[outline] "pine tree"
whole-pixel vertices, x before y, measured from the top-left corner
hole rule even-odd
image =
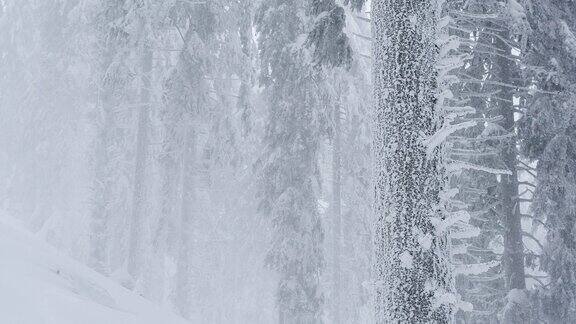
[[[320,291],[319,280],[324,264],[321,248],[323,233],[318,211],[315,187],[318,170],[317,152],[319,143],[318,111],[319,101],[317,85],[317,76],[306,59],[305,38],[299,36],[307,31],[307,23],[301,14],[306,8],[306,2],[287,0],[266,0],[261,3],[256,16],[261,65],[261,83],[265,86],[268,109],[268,124],[265,136],[266,151],[263,157],[260,177],[261,189],[261,212],[268,215],[273,221],[273,241],[267,260],[268,265],[279,273],[277,300],[280,323],[316,323],[321,321],[323,297]]]
[[[344,66],[349,67],[351,62],[352,57],[351,50],[347,36],[344,32],[345,22],[345,12],[343,8],[336,4],[335,0],[310,0],[308,13],[314,20],[307,39],[308,46],[312,47],[313,55],[313,61],[317,64],[322,64],[330,66]]]
[[[344,30],[346,17],[344,8],[340,6],[333,0],[309,0],[308,13],[313,22],[305,44],[312,50],[312,59],[318,72],[327,81],[321,85],[325,90],[323,102],[327,107],[328,112],[323,116],[329,126],[327,131],[332,143],[331,190],[330,214],[332,255],[331,316],[333,324],[344,322],[342,292],[342,283],[343,279],[341,258],[343,254],[342,241],[342,189],[343,185],[342,172],[343,138],[342,119],[347,83],[346,77],[352,65],[352,50],[349,39]]]
[[[161,113],[163,132],[161,160],[162,174],[162,192],[161,211],[155,244],[159,249],[167,241],[170,233],[176,236],[173,251],[166,251],[174,254],[176,261],[176,277],[173,283],[172,301],[180,313],[187,318],[191,318],[194,305],[194,282],[195,274],[192,267],[195,247],[193,243],[197,232],[193,227],[199,216],[198,199],[198,168],[200,164],[199,143],[199,128],[207,109],[207,84],[205,80],[210,54],[206,48],[213,33],[215,20],[212,5],[200,4],[191,6],[187,4],[177,4],[172,8],[170,17],[172,26],[177,31],[175,45],[181,47],[176,63],[164,85],[164,106]]]

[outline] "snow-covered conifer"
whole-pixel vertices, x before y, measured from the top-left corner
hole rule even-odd
[[[321,321],[323,298],[319,282],[324,263],[321,246],[324,235],[320,220],[316,192],[318,171],[319,119],[318,75],[312,67],[307,50],[304,46],[308,24],[305,13],[307,8],[305,1],[278,0],[264,0],[258,9],[256,19],[261,65],[261,82],[266,88],[265,93],[268,110],[268,123],[265,136],[265,152],[261,160],[261,201],[260,210],[272,220],[274,233],[271,248],[267,259],[268,265],[279,273],[277,300],[280,323],[316,323]]]

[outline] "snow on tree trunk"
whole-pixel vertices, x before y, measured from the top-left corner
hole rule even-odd
[[[207,55],[211,55],[206,49],[206,42],[211,33],[210,18],[212,14],[210,6],[202,4],[183,11],[182,23],[186,29],[185,34],[179,34],[178,43],[182,40],[181,51],[176,63],[176,68],[167,80],[166,88],[167,110],[163,118],[167,128],[165,138],[164,202],[168,204],[172,201],[176,206],[162,206],[166,225],[169,225],[168,217],[172,216],[180,218],[173,222],[178,227],[173,231],[176,235],[176,271],[171,299],[179,313],[186,318],[192,318],[195,302],[192,296],[195,296],[193,264],[193,251],[196,246],[193,226],[199,215],[198,182],[198,173],[199,157],[197,153],[199,147],[198,128],[202,122],[202,118],[208,107],[206,100],[208,85],[204,77],[207,72]],[[181,29],[180,22],[175,22],[177,28]],[[197,26],[191,23],[200,20]],[[207,18],[203,22],[199,17]]]
[[[112,144],[113,118],[111,110],[109,90],[103,89],[101,98],[102,106],[102,120],[99,125],[94,154],[95,158],[94,172],[93,201],[91,209],[90,240],[90,254],[88,264],[100,273],[109,273],[109,268],[108,252],[109,244],[109,219],[111,216],[110,203],[112,182],[114,174],[109,165],[111,157],[109,150]]]
[[[334,123],[332,167],[333,176],[332,183],[332,194],[333,240],[332,244],[333,254],[333,285],[332,289],[333,315],[333,323],[342,323],[342,315],[339,309],[342,307],[341,294],[341,283],[342,279],[341,266],[341,255],[342,235],[341,222],[342,214],[341,210],[342,172],[341,152],[342,148],[341,137],[342,137],[341,122],[341,112],[340,101],[338,98],[334,107],[333,120]]]
[[[182,119],[184,115],[179,106],[173,103],[172,98],[172,91],[170,83],[165,86],[170,89],[166,91],[164,105],[161,113],[162,133],[162,146],[159,159],[161,171],[160,206],[160,213],[157,225],[153,233],[152,242],[152,254],[154,271],[159,275],[155,282],[151,282],[151,294],[161,300],[166,297],[165,280],[165,259],[167,254],[174,250],[174,242],[178,241],[172,237],[175,231],[175,218],[177,214],[178,188],[178,183],[180,172],[180,153],[183,140],[182,129]]]
[[[125,215],[127,199],[124,188],[126,180],[123,176],[125,160],[126,136],[120,115],[124,113],[124,109],[119,107],[124,99],[122,92],[127,90],[126,83],[128,78],[121,70],[126,58],[121,54],[126,41],[122,23],[112,27],[110,21],[124,21],[126,13],[119,6],[103,1],[101,11],[96,14],[96,34],[98,39],[96,53],[98,60],[98,64],[96,68],[99,72],[98,102],[96,109],[96,137],[94,145],[94,182],[92,194],[89,265],[101,273],[109,273],[111,269],[111,246],[113,242],[114,228],[120,218]]]
[[[173,70],[165,82],[164,86],[163,107],[160,116],[162,127],[162,146],[160,156],[161,173],[160,214],[157,227],[152,239],[154,257],[162,259],[153,261],[157,263],[156,270],[163,277],[165,270],[165,254],[172,255],[177,248],[177,244],[181,241],[176,236],[181,208],[178,207],[180,189],[179,185],[182,179],[182,156],[184,149],[186,126],[186,122],[189,118],[187,111],[187,103],[186,99],[190,91],[196,90],[187,88],[187,80],[194,84],[194,75],[197,75],[195,67],[190,67],[189,53],[187,50],[194,38],[195,28],[187,28],[180,53],[176,59],[177,68]],[[167,288],[164,283],[155,283],[158,297],[164,299]]]
[[[455,154],[454,159],[501,172],[487,172],[476,169],[463,170],[454,186],[458,189],[457,199],[464,203],[472,217],[470,224],[476,228],[478,234],[462,238],[459,243],[466,247],[454,258],[454,262],[463,264],[462,271],[458,274],[457,288],[465,300],[473,305],[474,311],[460,312],[457,320],[468,322],[486,322],[497,321],[503,302],[503,279],[501,273],[501,257],[494,252],[493,242],[503,235],[501,218],[494,211],[498,197],[496,191],[500,174],[508,172],[500,156],[501,137],[505,142],[510,135],[497,132],[501,127],[494,122],[500,121],[500,110],[497,105],[503,102],[491,99],[500,88],[491,84],[492,81],[502,82],[497,74],[498,67],[497,63],[487,64],[483,62],[492,62],[502,50],[493,46],[495,37],[492,32],[493,28],[503,29],[501,17],[497,14],[497,3],[493,1],[476,0],[458,6],[452,10],[456,27],[452,33],[461,41],[460,52],[469,54],[461,70],[461,75],[465,74],[467,78],[460,78],[454,95],[474,109],[468,120],[487,120],[487,123],[478,123],[476,127],[466,129],[457,134],[459,138],[454,140],[452,149]],[[474,36],[472,46],[468,45],[472,30]],[[490,79],[485,84],[477,80]]]
[[[533,160],[537,160],[536,187],[532,208],[536,222],[545,224],[546,236],[540,261],[540,269],[548,274],[547,283],[536,290],[534,301],[538,302],[543,323],[576,323],[576,285],[573,280],[576,276],[576,215],[574,207],[576,203],[576,87],[576,53],[576,8],[573,1],[544,0],[532,3],[533,9],[529,11],[528,18],[533,32],[530,36],[530,47],[527,57],[527,63],[535,68],[526,71],[530,77],[537,81],[538,89],[542,89],[545,93],[535,93],[526,113],[520,121],[521,152]]]
[[[436,42],[437,0],[377,0],[372,2],[371,16],[373,37],[374,111],[375,124],[373,145],[375,161],[375,209],[376,217],[375,240],[375,283],[376,322],[381,323],[448,323],[451,319],[451,308],[443,302],[451,293],[452,280],[450,276],[447,237],[435,227],[444,219],[440,206],[440,194],[444,181],[440,151],[437,147],[432,154],[428,154],[422,139],[432,136],[437,129],[436,102],[437,79],[436,64],[439,54]]]
[[[518,173],[517,166],[518,153],[516,136],[512,136],[503,141],[500,148],[500,154],[506,168],[512,174],[502,175],[499,183],[500,215],[503,219],[504,231],[504,252],[503,261],[506,289],[509,291],[515,289],[525,289],[524,256],[524,249],[522,241],[522,233],[519,203]],[[515,134],[515,128],[513,94],[511,87],[501,87],[498,97],[502,100],[495,100],[498,104],[503,121],[501,125],[508,133]],[[511,76],[514,63],[507,57],[498,56],[496,60],[500,75],[499,80],[507,85],[512,83]],[[496,45],[505,53],[510,52],[510,48],[501,40],[497,40]],[[505,31],[500,33],[501,39],[509,39],[509,33]]]
[[[189,319],[193,308],[192,299],[194,288],[192,284],[193,275],[192,270],[192,264],[193,248],[192,244],[193,236],[193,221],[195,209],[194,204],[197,200],[195,192],[195,185],[197,159],[196,148],[197,136],[190,118],[186,118],[186,125],[187,129],[184,141],[184,150],[182,156],[182,182],[181,187],[182,197],[180,209],[180,230],[179,253],[177,262],[177,266],[175,290],[175,303],[181,315]]]
[[[134,184],[132,202],[132,214],[130,226],[130,235],[127,270],[134,281],[132,284],[137,284],[140,276],[140,272],[144,262],[146,252],[142,241],[144,237],[143,229],[145,220],[144,213],[144,202],[146,190],[145,186],[146,168],[148,153],[148,134],[151,94],[152,54],[150,44],[145,44],[143,49],[142,68],[142,86],[140,95],[141,105],[138,113],[138,117],[136,151],[136,159],[134,175]]]

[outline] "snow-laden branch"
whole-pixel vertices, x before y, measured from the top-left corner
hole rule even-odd
[[[498,261],[490,261],[490,262],[470,264],[461,264],[455,265],[455,273],[461,275],[479,275],[487,272],[491,269],[496,267],[501,263]]]
[[[452,162],[447,164],[447,171],[452,172],[458,172],[464,170],[474,170],[481,171],[492,174],[501,175],[512,175],[512,172],[510,170],[494,168],[489,167],[475,164],[469,162],[452,160]]]
[[[461,123],[455,124],[449,124],[444,126],[429,138],[424,140],[423,143],[426,147],[426,152],[428,156],[432,156],[435,149],[443,143],[444,143],[447,138],[452,134],[456,133],[458,131],[476,126],[478,122],[474,121],[466,121]]]

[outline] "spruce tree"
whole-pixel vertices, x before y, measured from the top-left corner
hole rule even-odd
[[[279,273],[277,300],[280,323],[317,323],[321,321],[323,300],[319,281],[324,265],[321,245],[324,237],[317,206],[316,189],[318,178],[318,150],[320,131],[318,124],[319,114],[318,76],[307,59],[307,50],[304,46],[306,39],[303,35],[308,29],[308,21],[302,13],[307,9],[307,2],[294,0],[264,0],[258,7],[256,18],[261,65],[260,79],[265,88],[266,103],[268,107],[268,123],[265,136],[265,152],[261,160],[260,184],[261,188],[261,212],[271,218],[273,226],[272,246],[267,258],[268,265]]]

